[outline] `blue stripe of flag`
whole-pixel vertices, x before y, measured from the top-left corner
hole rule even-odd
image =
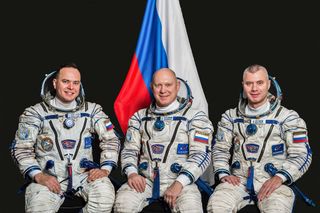
[[[148,0],[142,26],[139,37],[136,49],[136,53],[138,60],[139,67],[141,72],[145,83],[148,89],[150,94],[152,94],[151,90],[150,85],[152,78],[153,73],[157,70],[161,68],[168,67],[167,56],[163,45],[162,38],[162,27],[159,15],[158,14],[156,6],[156,0]]]

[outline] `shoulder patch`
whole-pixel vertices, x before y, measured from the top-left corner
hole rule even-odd
[[[105,122],[105,124],[107,131],[112,130],[114,127],[110,120],[108,119],[106,119]]]
[[[129,130],[126,134],[126,140],[127,142],[131,142],[132,136],[132,134]]]
[[[25,127],[21,127],[18,132],[18,135],[19,139],[24,140],[28,139],[30,133],[29,129]]]
[[[209,137],[209,133],[204,132],[196,131],[194,137],[194,141],[200,142],[203,143],[208,144]]]
[[[223,141],[225,137],[224,134],[224,132],[220,129],[218,129],[218,131],[216,135],[217,142],[218,141]]]
[[[306,131],[296,131],[298,132],[293,132],[293,143],[303,143],[308,142],[307,133]]]

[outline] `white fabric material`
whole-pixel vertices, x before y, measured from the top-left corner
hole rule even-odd
[[[176,180],[177,181],[181,183],[183,187],[191,183],[190,179],[185,175],[181,174],[183,175],[179,175]]]
[[[64,103],[57,97],[56,97],[52,99],[51,98],[50,103],[51,105],[59,109],[70,110],[74,109],[75,107],[76,109],[77,104],[75,100],[71,101],[73,102],[68,103]]]
[[[253,116],[260,115],[266,112],[270,109],[270,103],[268,100],[267,102],[260,106],[261,107],[255,108],[254,108],[248,105],[246,105],[245,111],[246,115]]]
[[[145,207],[150,203],[147,199],[152,196],[152,182],[148,179],[146,179],[146,187],[144,192],[140,193],[136,192],[133,188],[132,190],[127,183],[123,184],[117,192],[116,194],[116,198],[114,206],[114,213],[137,213],[142,211],[144,207]],[[201,195],[195,183],[190,185],[186,185],[182,190],[176,201],[176,205],[175,208],[171,209],[171,213],[202,213],[203,209],[201,201]],[[164,188],[160,192],[161,197],[164,192]]]
[[[156,107],[155,112],[159,113],[163,113],[173,111],[177,109],[178,109],[179,105],[179,102],[176,100],[174,101],[170,104],[169,105],[164,107],[160,107],[156,105]]]

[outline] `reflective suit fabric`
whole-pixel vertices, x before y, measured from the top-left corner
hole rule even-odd
[[[12,155],[23,175],[28,178],[30,172],[38,170],[56,175],[63,191],[67,188],[68,177],[67,166],[69,157],[72,164],[72,187],[76,190],[79,186],[84,188],[77,194],[82,196],[87,202],[83,212],[98,212],[102,209],[106,211],[111,211],[114,199],[114,189],[109,178],[98,179],[92,183],[87,183],[86,180],[87,173],[84,168],[80,168],[79,161],[85,157],[89,160],[93,160],[92,151],[93,133],[97,134],[99,138],[101,151],[100,158],[100,164],[102,168],[108,165],[113,166],[117,165],[120,143],[113,130],[110,120],[106,114],[102,111],[102,107],[98,104],[87,102],[77,111],[73,112],[63,112],[54,110],[43,102],[40,103],[26,109],[20,117],[19,124],[12,150]],[[26,191],[26,212],[42,211],[51,212],[55,212],[62,203],[60,197],[50,192],[47,188],[35,183],[29,185]],[[65,122],[68,113],[72,118],[74,122],[74,126],[70,128],[64,128]],[[49,160],[54,161],[54,167],[47,171],[45,169],[46,165]]]
[[[305,122],[295,111],[287,109],[282,106],[278,106],[273,112],[261,118],[251,119],[241,116],[237,108],[228,110],[222,115],[222,119],[218,124],[218,128],[212,152],[212,157],[215,174],[231,174],[240,177],[241,186],[233,186],[228,183],[222,183],[217,186],[214,193],[210,198],[208,204],[208,212],[235,212],[246,205],[249,201],[242,198],[246,195],[246,184],[248,176],[248,171],[251,160],[254,167],[254,180],[253,180],[255,192],[257,195],[263,183],[271,177],[264,168],[267,163],[272,163],[278,170],[277,175],[284,178],[289,184],[295,181],[299,178],[306,172],[310,165],[312,156],[307,137],[307,130]],[[272,193],[269,197],[258,203],[259,209],[264,212],[291,212],[294,204],[294,193],[288,186],[283,185]],[[254,123],[258,126],[256,134],[250,135],[246,132],[246,128],[250,123]],[[232,153],[232,161],[230,167],[229,162]],[[232,146],[233,152],[229,151]]]
[[[117,212],[137,212],[147,205],[146,198],[150,198],[152,195],[153,182],[154,178],[153,173],[157,160],[160,173],[160,196],[162,196],[166,189],[176,180],[179,175],[184,175],[189,178],[191,184],[184,186],[182,192],[177,201],[176,209],[172,209],[173,212],[202,212],[201,195],[194,181],[198,179],[206,169],[210,162],[211,143],[213,130],[212,124],[205,113],[196,111],[188,107],[186,107],[178,112],[170,115],[160,116],[164,121],[165,125],[163,131],[158,131],[154,129],[155,122],[159,116],[151,112],[149,108],[140,110],[133,115],[129,121],[124,148],[121,153],[121,164],[124,171],[129,168],[134,168],[147,179],[147,188],[143,196],[130,188],[127,184],[123,185],[117,192],[114,211]],[[179,163],[182,167],[180,174],[172,172],[170,168],[173,163]],[[135,196],[134,202],[128,202],[129,197]],[[198,135],[203,136],[202,141],[197,138]],[[147,165],[145,168],[141,168],[142,164]]]

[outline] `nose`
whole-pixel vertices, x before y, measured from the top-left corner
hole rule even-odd
[[[165,93],[165,88],[166,87],[162,86],[160,88],[160,93]]]
[[[257,85],[258,84],[254,83],[252,85],[252,90],[257,90]]]
[[[68,89],[73,89],[74,87],[72,82],[71,81],[68,85]]]

